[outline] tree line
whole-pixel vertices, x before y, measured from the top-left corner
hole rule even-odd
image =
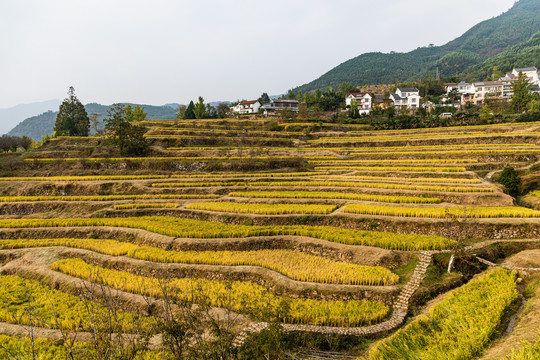
[[[31,148],[33,144],[33,140],[31,138],[24,136],[20,137],[18,136],[14,136],[4,135],[0,137],[0,152],[15,152],[19,149],[23,149],[26,151]]]

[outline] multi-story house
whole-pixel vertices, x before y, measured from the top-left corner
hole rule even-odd
[[[419,90],[416,88],[398,88],[394,94],[390,95],[390,97],[394,103],[394,107],[399,108],[405,108],[412,109],[420,107],[420,99]]]
[[[360,115],[369,114],[372,109],[372,96],[368,93],[364,93],[360,92],[358,93],[350,93],[346,95],[346,106],[350,106],[353,100],[356,100],[358,106],[358,110]]]
[[[240,114],[244,114],[257,113],[261,107],[261,103],[257,100],[253,100],[251,101],[243,101],[238,104],[238,105],[231,107],[232,112],[235,113]]]
[[[527,68],[519,68],[513,69],[512,73],[509,73],[505,76],[499,79],[504,85],[503,90],[503,97],[509,99],[513,96],[513,84],[517,81],[519,77],[519,73],[521,72],[528,78],[531,83],[533,87],[532,92],[540,92],[540,78],[538,70],[536,67],[529,67]]]
[[[503,82],[499,81],[488,81],[484,82],[479,82],[473,83],[474,91],[474,105],[481,105],[485,103],[486,98],[503,98],[504,91],[504,86]]]

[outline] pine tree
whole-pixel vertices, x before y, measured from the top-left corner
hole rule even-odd
[[[195,106],[193,111],[196,119],[201,119],[205,117],[206,113],[206,106],[205,106],[203,97],[200,96],[199,99],[198,103]]]
[[[270,103],[270,99],[268,94],[266,92],[261,95],[261,96],[258,100],[261,105],[264,105]]]
[[[89,118],[83,104],[78,99],[75,95],[75,89],[70,86],[68,93],[68,98],[65,99],[60,106],[55,125],[55,132],[57,136],[88,136],[90,128],[90,123]]]
[[[184,114],[184,119],[196,119],[194,111],[195,107],[195,106],[192,100],[190,102]]]
[[[511,102],[516,112],[520,112],[524,111],[527,107],[528,103],[532,100],[531,92],[533,85],[525,75],[520,71],[518,76],[518,80],[512,85],[513,94]]]

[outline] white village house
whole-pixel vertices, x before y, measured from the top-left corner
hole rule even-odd
[[[357,92],[359,93],[348,93],[345,100],[347,106],[350,106],[353,100],[356,100],[358,106],[358,110],[360,115],[367,115],[371,112],[372,106],[372,96],[368,93]]]
[[[483,82],[479,82],[473,83],[474,90],[474,104],[478,105],[482,105],[487,97],[498,98],[502,98],[504,93],[504,86],[503,82],[499,81],[487,81]]]
[[[395,94],[390,95],[390,99],[394,102],[394,108],[405,108],[412,109],[420,107],[420,99],[419,90],[416,88],[397,88]]]
[[[243,101],[238,104],[238,105],[231,107],[231,111],[234,113],[242,114],[246,114],[257,113],[261,107],[261,103],[257,100],[253,100],[251,101]]]
[[[516,68],[511,72],[502,77],[497,81],[489,81],[470,83],[462,82],[458,84],[451,84],[446,87],[446,93],[447,97],[452,90],[457,90],[461,97],[460,105],[465,105],[468,101],[476,105],[483,105],[487,97],[502,99],[510,101],[513,95],[513,85],[518,79],[520,71],[527,77],[533,86],[532,92],[540,92],[540,78],[538,70],[536,67],[529,67],[527,68]],[[446,97],[442,99],[447,101]]]

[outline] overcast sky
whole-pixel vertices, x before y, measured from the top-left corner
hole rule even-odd
[[[408,51],[431,43],[441,45],[457,37],[477,23],[498,15],[510,8],[515,0],[287,0],[260,1],[256,0],[46,0],[0,0],[0,108],[50,99],[64,99],[69,86],[73,85],[81,101],[102,103],[129,102],[159,105],[172,102],[185,103],[202,95],[208,101],[258,98],[261,93],[280,94],[291,88],[313,80],[337,65],[364,52],[379,51]]]

